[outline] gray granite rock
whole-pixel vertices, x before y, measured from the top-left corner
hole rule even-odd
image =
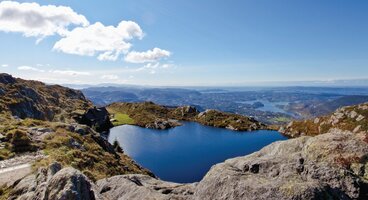
[[[168,182],[161,181],[145,175],[122,175],[100,180],[96,183],[99,189],[99,192],[104,199],[112,200],[119,199],[152,199],[163,200],[174,199],[179,200],[184,199],[188,199],[192,197],[195,184],[187,184],[187,185]]]
[[[90,180],[78,170],[69,167],[67,168],[61,169],[61,165],[57,163],[53,163],[47,168],[40,168],[37,173],[29,175],[18,182],[14,184],[14,187],[11,192],[9,198],[11,200],[19,199],[24,200],[32,199],[47,200],[53,199],[54,200],[88,200],[101,199],[94,183]]]

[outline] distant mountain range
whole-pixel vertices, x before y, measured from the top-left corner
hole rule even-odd
[[[83,89],[93,87],[124,87],[145,88],[178,88],[197,89],[201,90],[206,89],[226,89],[237,88],[237,89],[241,88],[245,89],[254,88],[277,87],[364,87],[362,88],[368,87],[368,79],[338,79],[334,80],[332,79],[330,80],[322,80],[300,81],[278,81],[250,82],[229,84],[225,85],[199,86],[164,86],[146,85],[124,84],[107,83],[95,84],[61,84],[64,86],[76,89]]]
[[[247,87],[197,88],[178,88],[174,87],[168,88],[158,88],[131,86],[119,86],[121,87],[111,86],[86,88],[82,90],[86,97],[91,100],[94,104],[101,105],[107,105],[114,102],[138,102],[151,101],[161,105],[176,106],[192,105],[201,111],[208,109],[213,109],[250,116],[264,123],[273,124],[278,124],[287,122],[293,119],[306,118],[314,117],[327,114],[342,106],[346,106],[361,103],[368,101],[368,88],[360,87],[280,87]],[[264,105],[256,107],[252,105],[258,101],[266,102],[269,105]]]

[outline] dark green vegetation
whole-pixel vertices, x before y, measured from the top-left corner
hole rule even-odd
[[[227,113],[215,110],[207,110],[201,113],[194,107],[189,106],[177,107],[168,107],[155,104],[151,102],[144,102],[142,103],[116,103],[110,104],[107,108],[113,119],[115,125],[132,124],[148,128],[166,129],[180,125],[179,121],[181,120],[198,122],[205,125],[242,131],[245,130],[251,130],[266,129],[266,126],[251,118],[237,114]]]

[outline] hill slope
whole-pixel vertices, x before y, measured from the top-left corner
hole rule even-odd
[[[291,112],[295,112],[302,116],[303,118],[308,119],[317,117],[330,114],[340,107],[347,106],[357,105],[363,103],[368,102],[368,96],[360,95],[351,95],[347,96],[343,96],[336,99],[325,101],[327,100],[317,100],[316,102],[302,103],[293,103],[284,107]]]
[[[51,121],[67,121],[72,119],[74,113],[83,113],[88,108],[92,106],[92,103],[85,98],[82,92],[57,85],[47,85],[41,82],[24,80],[10,76],[12,75],[4,74],[0,74],[0,111],[4,114],[9,113],[22,119],[29,118]]]
[[[281,127],[280,131],[284,134],[291,137],[297,137],[305,135],[312,135],[310,136],[326,133],[332,128],[337,128],[343,130],[354,132],[368,131],[368,103],[359,104],[359,105],[343,107],[338,109],[334,112],[332,114],[313,119],[306,120],[300,121],[294,121],[290,123],[285,127]]]
[[[0,74],[0,163],[0,170],[7,167],[7,159],[12,158],[17,159],[21,159],[24,154],[29,154],[32,152],[40,156],[30,161],[35,170],[43,166],[47,166],[54,162],[58,162],[64,167],[71,166],[82,171],[91,179],[94,180],[115,175],[131,173],[138,173],[147,174],[153,176],[152,173],[138,165],[124,153],[117,143],[112,145],[106,141],[102,135],[86,125],[78,124],[74,118],[75,114],[83,116],[86,111],[94,111],[93,105],[86,99],[80,91],[74,90],[60,86],[54,85],[49,85],[36,81],[31,81],[15,78],[7,74]],[[100,117],[109,121],[108,115]],[[2,190],[0,184],[0,196]]]

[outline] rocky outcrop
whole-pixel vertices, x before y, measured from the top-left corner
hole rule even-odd
[[[157,129],[164,130],[169,129],[174,127],[182,125],[177,120],[167,119],[169,120],[160,119],[156,119],[154,122],[146,124],[145,127],[146,128]]]
[[[41,82],[25,80],[19,78],[15,78],[7,74],[0,73],[0,111],[12,113],[10,114],[23,119],[30,118],[52,121],[70,121],[75,114],[81,111],[83,112],[93,105],[92,103],[85,98],[83,94],[79,91],[56,85],[47,85]]]
[[[39,169],[37,173],[28,176],[21,180],[20,182],[16,183],[8,199],[12,200],[13,199],[56,199],[81,200],[83,199],[88,200],[101,199],[96,191],[95,185],[84,175],[79,171],[75,169],[71,168],[66,168],[62,169],[61,165],[57,163],[53,163],[48,169],[44,168]]]
[[[368,186],[367,179],[368,171],[356,173],[350,168],[356,164],[365,169],[368,167],[366,157],[368,154],[368,144],[361,139],[362,135],[338,130],[333,130],[332,132],[322,135],[314,137],[303,137],[274,143],[251,155],[228,160],[223,163],[213,166],[196,188],[195,199],[327,199],[355,199],[359,198],[363,199],[368,197]]]
[[[173,115],[174,115],[176,119],[183,120],[191,120],[195,118],[199,113],[199,112],[196,107],[192,106],[182,106],[177,108],[173,111]]]
[[[1,74],[0,75],[0,83],[5,84],[14,84],[16,81],[16,79],[10,75],[8,74],[3,73]]]
[[[100,195],[104,198],[109,200],[120,199],[161,199],[165,200],[174,199],[178,200],[191,198],[193,195],[194,188],[196,184],[187,184],[187,185],[168,182],[161,181],[145,175],[124,175],[120,176],[115,176],[110,178],[104,179],[97,181],[97,186],[98,186]]]
[[[195,121],[204,125],[217,127],[222,128],[224,128],[237,131],[249,131],[263,129],[267,129],[267,127],[263,124],[252,118],[240,115],[229,113],[227,113],[216,110],[214,110],[210,109],[200,113],[196,116]]]
[[[76,117],[76,119],[80,124],[84,124],[90,127],[93,127],[96,131],[100,132],[107,131],[113,126],[110,120],[109,114],[105,107],[101,107],[99,108],[95,107],[87,110],[83,115],[79,116]]]
[[[301,136],[308,135],[312,136],[321,134],[326,133],[331,129],[336,128],[353,132],[359,132],[363,131],[368,132],[368,102],[360,105],[343,107],[337,110],[329,115],[307,120],[290,122],[287,126],[281,127],[279,131],[285,135],[291,137],[297,137]]]

